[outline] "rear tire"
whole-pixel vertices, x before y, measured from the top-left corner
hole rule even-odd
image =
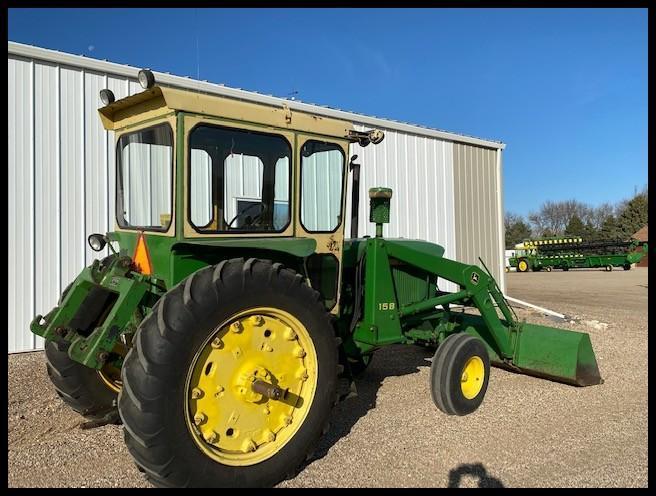
[[[465,415],[473,412],[479,407],[483,400],[488,386],[490,366],[489,356],[484,344],[480,339],[463,333],[459,333],[448,336],[435,353],[431,367],[430,376],[431,395],[434,403],[443,412],[450,415]]]
[[[517,271],[520,272],[527,272],[529,269],[529,265],[526,259],[520,259],[517,266]]]
[[[232,259],[197,271],[168,292],[156,303],[151,314],[143,320],[135,335],[133,347],[127,355],[122,370],[123,388],[119,397],[119,411],[124,423],[124,435],[128,450],[153,484],[171,487],[249,487],[272,486],[294,473],[303,462],[310,457],[322,434],[327,431],[329,418],[337,397],[338,358],[337,343],[329,314],[319,299],[319,294],[310,288],[297,273],[277,263],[255,259]],[[215,420],[221,412],[192,413],[211,389],[201,389],[195,404],[190,398],[190,387],[209,342],[231,354],[217,369],[204,369],[207,377],[220,376],[234,364],[257,362],[260,347],[234,347],[229,334],[217,334],[235,321],[232,317],[261,306],[286,312],[303,325],[314,352],[316,386],[311,396],[299,393],[304,401],[290,400],[294,409],[288,418],[297,420],[280,429],[271,444],[275,449],[262,459],[255,458],[270,445],[260,443],[249,447],[253,458],[248,459],[248,451],[231,453],[224,448],[233,436],[248,435],[243,419],[252,418],[248,404],[237,401],[229,421],[234,420],[235,429],[220,426]],[[214,429],[219,436],[204,446],[190,421],[200,415],[200,429]],[[217,408],[225,404],[223,394],[235,396],[229,379],[215,394]],[[263,421],[263,429],[268,427],[277,404],[264,398],[256,412],[271,408],[272,416]],[[257,341],[253,330],[245,327],[242,336]],[[294,417],[306,403],[304,416]],[[235,463],[230,460],[230,456],[243,457]],[[274,348],[278,350],[277,341],[271,341]],[[278,374],[272,367],[271,373],[275,378]],[[312,367],[305,361],[308,373]],[[257,438],[253,433],[250,442]]]
[[[68,406],[88,420],[98,422],[108,417],[116,408],[118,393],[110,388],[102,379],[99,373],[94,369],[85,366],[71,359],[67,354],[68,346],[50,341],[45,342],[45,351],[47,362],[46,366],[48,375],[58,395]],[[116,423],[120,423],[117,419]]]
[[[118,393],[107,385],[103,380],[97,370],[85,366],[71,359],[68,354],[69,343],[58,343],[51,341],[45,341],[46,368],[48,375],[59,397],[72,409],[92,422],[99,422],[117,410],[117,403]],[[58,301],[59,306],[74,283],[71,282],[63,291]],[[117,416],[116,423],[121,423]]]
[[[627,264],[624,265],[623,268],[625,271],[631,270],[631,265],[627,263]]]

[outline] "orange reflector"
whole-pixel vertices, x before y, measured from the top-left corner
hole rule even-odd
[[[134,254],[133,259],[136,270],[140,272],[145,275],[152,275],[152,265],[150,259],[143,232],[140,232]]]

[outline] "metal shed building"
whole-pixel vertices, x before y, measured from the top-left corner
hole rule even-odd
[[[100,107],[99,90],[109,88],[120,98],[142,91],[136,80],[137,68],[16,43],[8,42],[8,352],[19,352],[43,348],[42,340],[29,332],[29,322],[36,313],[44,314],[55,305],[60,292],[83,268],[99,255],[88,248],[86,238],[91,233],[112,230],[114,223],[114,142],[112,134],[103,129],[96,111]],[[393,187],[391,223],[385,228],[385,236],[423,239],[443,245],[446,257],[477,265],[479,256],[484,260],[505,292],[501,167],[502,143],[275,97],[167,74],[155,72],[158,84],[198,90],[227,97],[260,102],[325,116],[351,120],[360,129],[376,127],[385,130],[386,138],[380,145],[363,148],[353,144],[352,150],[362,164],[360,193],[363,200],[371,186]],[[373,226],[367,222],[368,201],[360,201],[359,235],[374,234]],[[456,290],[450,282],[444,289]]]

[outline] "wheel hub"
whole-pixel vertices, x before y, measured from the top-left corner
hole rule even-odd
[[[468,399],[473,399],[478,395],[482,388],[484,380],[485,372],[484,364],[481,358],[477,356],[472,356],[466,363],[463,369],[461,377],[461,387],[463,395]]]
[[[290,314],[274,308],[256,308],[233,316],[215,330],[195,358],[187,385],[188,425],[197,445],[208,455],[221,463],[232,465],[248,465],[257,463],[273,455],[289,441],[303,421],[314,396],[317,374],[317,362],[313,344],[304,326]]]

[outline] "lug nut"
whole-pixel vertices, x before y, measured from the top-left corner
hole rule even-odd
[[[242,324],[238,321],[231,324],[231,328],[232,332],[238,333],[242,331],[243,329],[243,328]]]
[[[243,442],[242,446],[242,450],[246,452],[251,452],[256,451],[257,447],[252,438],[248,438]]]
[[[308,377],[309,377],[306,369],[302,369],[297,376],[300,380],[304,381],[308,379]]]
[[[202,413],[197,413],[194,417],[194,424],[197,425],[197,426],[201,424],[206,420],[206,416]]]
[[[214,349],[218,349],[223,347],[223,343],[221,339],[222,338],[216,337],[211,343],[211,347]]]
[[[292,417],[290,416],[284,416],[283,419],[283,423],[287,426],[291,424],[292,422]]]
[[[262,346],[262,350],[268,352],[272,352],[273,350],[273,348],[269,345],[265,343]]]
[[[261,326],[263,323],[264,325],[264,320],[262,316],[258,315],[254,316],[254,321],[256,325]]]
[[[209,443],[214,443],[217,439],[217,435],[214,431],[210,431],[204,435],[204,439]]]
[[[265,438],[267,442],[273,442],[276,438],[275,433],[268,429],[267,428],[264,432],[264,438]]]
[[[298,346],[294,349],[293,353],[295,357],[301,358],[305,356],[306,354],[303,348],[299,346]]]
[[[265,415],[269,415],[270,414],[270,410],[268,406],[265,405],[263,409],[264,410],[262,410]]]
[[[290,327],[286,328],[283,334],[283,335],[285,339],[290,341],[296,339],[296,334]]]
[[[102,351],[98,353],[97,357],[98,361],[102,363],[106,362],[109,357],[109,353],[105,351]]]
[[[193,399],[197,399],[201,397],[203,394],[202,390],[198,388],[193,388],[191,394],[191,395]]]

